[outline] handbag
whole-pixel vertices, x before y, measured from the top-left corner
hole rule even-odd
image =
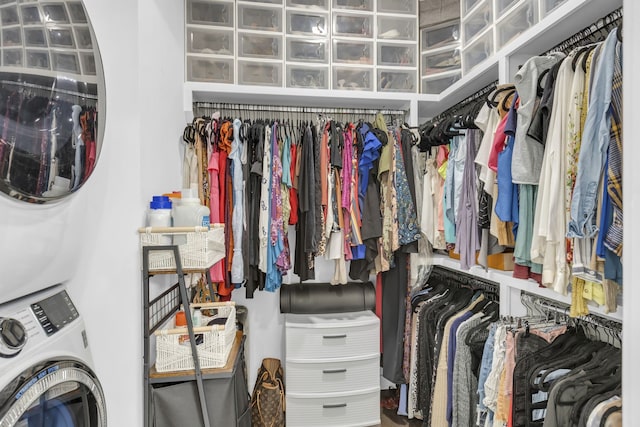
[[[258,373],[251,400],[251,415],[253,427],[285,427],[285,389],[283,379],[283,370],[279,359],[271,358],[264,358],[260,367]]]

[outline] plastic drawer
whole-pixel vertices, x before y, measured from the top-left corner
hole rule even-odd
[[[229,2],[197,0],[187,0],[187,24],[196,24],[211,25],[227,27],[234,27],[234,2]]]
[[[81,73],[79,59],[76,53],[70,52],[57,52],[53,51],[55,52],[51,52],[51,61],[52,67],[50,68],[54,71],[66,72],[70,73],[79,74]],[[27,58],[27,62],[29,62],[29,51],[27,50],[26,54]],[[45,57],[41,56],[43,58]]]
[[[545,17],[554,10],[558,7],[566,2],[568,0],[542,0],[541,4],[542,6],[542,17]]]
[[[37,5],[22,5],[21,8],[22,21],[23,25],[38,24],[42,24],[42,18],[39,10]]]
[[[260,3],[275,4],[282,5],[283,1],[284,0],[242,0],[246,2]]]
[[[79,52],[82,68],[82,73],[85,75],[96,75],[96,64],[94,54],[91,52]]]
[[[417,10],[417,0],[377,0],[377,13],[398,13],[414,15],[415,17]]]
[[[199,28],[187,27],[187,52],[192,53],[227,55],[234,55],[234,35],[233,31],[227,30],[220,30],[205,28]]]
[[[79,49],[93,49],[93,44],[91,38],[91,33],[89,27],[83,26],[75,26],[74,28],[76,44]]]
[[[44,32],[44,29],[40,27],[30,28],[25,26],[24,30],[24,41],[26,47],[48,47],[48,42]]]
[[[328,64],[328,41],[325,39],[319,39],[299,38],[287,37],[287,61],[309,62],[322,63]]]
[[[326,36],[328,32],[328,28],[327,24],[328,16],[327,14],[302,11],[287,11],[287,25],[286,30],[287,34],[298,35]]]
[[[51,64],[48,50],[35,50],[27,49],[25,53],[26,59],[26,64],[27,68],[50,70],[51,68]],[[74,69],[73,59],[71,59],[69,64],[62,64],[67,65],[66,69],[61,71],[68,71],[79,74],[79,69],[77,66],[77,57],[76,62]],[[63,60],[64,63],[64,57]]]
[[[417,22],[415,18],[394,17],[386,16],[378,16],[377,21],[378,25],[377,30],[377,36],[379,39],[396,40],[406,40],[413,41],[417,40]]]
[[[18,14],[18,10],[16,6],[10,6],[5,8],[0,9],[0,22],[2,25],[2,27],[13,25],[20,25],[20,20]]]
[[[328,10],[329,0],[287,0],[286,3],[287,7],[301,8],[305,8],[321,10]]]
[[[463,20],[463,45],[468,45],[473,38],[491,26],[493,22],[492,5],[490,1],[485,1],[481,7],[475,9],[473,13]]]
[[[252,5],[238,4],[238,29],[280,32],[282,31],[282,9],[280,8],[255,6]]]
[[[238,61],[238,67],[239,71],[238,78],[238,83],[242,85],[278,86],[282,86],[282,63],[264,62],[258,62]]]
[[[440,94],[455,83],[460,80],[462,76],[461,72],[455,72],[457,73],[452,73],[445,76],[439,76],[432,78],[422,79],[422,88],[421,92],[424,94]]]
[[[373,0],[333,0],[332,5],[332,9],[341,9],[357,11],[373,11]]]
[[[84,8],[80,2],[67,2],[66,5],[69,11],[70,16],[71,20],[74,24],[83,23],[85,24],[88,23]]]
[[[207,82],[228,83],[233,83],[234,79],[234,59],[212,58],[193,56],[187,56],[187,81]]]
[[[378,79],[378,90],[382,92],[416,92],[417,85],[416,80],[416,70],[407,70],[377,69]]]
[[[416,56],[417,50],[417,46],[414,44],[403,44],[379,42],[377,45],[378,52],[377,59],[377,65],[394,66],[410,66],[415,67],[417,62]]]
[[[494,51],[493,40],[493,31],[488,31],[471,45],[463,49],[463,73],[467,73],[492,55]]]
[[[292,88],[328,89],[329,85],[329,76],[328,67],[309,66],[299,65],[287,65],[287,79],[286,86]]]
[[[49,46],[53,47],[57,47],[71,49],[75,48],[75,42],[73,33],[71,28],[47,28],[48,35],[49,41]]]
[[[70,23],[69,17],[63,3],[50,3],[52,4],[41,5],[44,17],[45,22],[50,23],[55,23],[66,24]]]
[[[282,36],[278,35],[268,35],[242,32],[238,32],[238,57],[258,58],[279,59],[283,59],[283,46]]]
[[[9,67],[19,67],[23,66],[23,49],[2,49],[2,65]]]
[[[520,5],[506,16],[496,25],[497,37],[497,49],[500,49],[514,39],[519,35],[537,23],[538,19],[537,0],[527,0],[522,4]]]
[[[373,33],[372,28],[373,28],[372,15],[358,14],[334,13],[333,18],[333,29],[332,36],[339,36],[356,37],[371,38]]]
[[[334,63],[364,64],[369,65],[373,64],[373,42],[364,40],[347,40],[333,39],[332,59]]]
[[[287,390],[286,405],[286,422],[288,427],[327,427],[350,426],[371,426],[380,424],[380,393],[378,389],[371,391],[367,391],[363,393],[338,397],[325,396],[311,397],[293,397]]]
[[[21,47],[22,45],[22,34],[21,27],[13,27],[9,28],[2,28],[2,47],[8,47],[14,46]]]
[[[461,16],[463,17],[467,15],[471,10],[477,6],[483,1],[493,1],[491,0],[463,0],[461,4]]]
[[[438,48],[460,43],[460,22],[458,20],[443,24],[437,26],[421,29],[421,50],[424,51]]]
[[[459,48],[455,48],[451,50],[446,50],[435,53],[423,53],[421,56],[421,75],[424,77],[451,71],[461,69],[461,57]]]
[[[337,393],[349,390],[363,390],[372,389],[379,385],[379,355],[360,360],[354,360],[304,363],[286,362],[286,382],[287,392],[295,395],[312,393]]]
[[[357,356],[362,357],[378,355],[379,349],[379,322],[367,313],[354,318],[354,313],[344,313],[341,318],[338,314],[332,320],[327,320],[328,315],[321,314],[306,316],[310,320],[303,319],[303,315],[287,315],[285,327],[287,363],[292,362],[331,361],[329,359],[340,361]],[[355,76],[371,70],[351,68]],[[341,323],[334,319],[343,320]]]
[[[339,67],[333,67],[333,88],[340,90],[350,90],[373,91],[373,76],[372,69]]]
[[[512,7],[520,0],[494,0],[496,1],[495,6],[496,6],[495,15],[496,19],[500,18],[501,17]]]

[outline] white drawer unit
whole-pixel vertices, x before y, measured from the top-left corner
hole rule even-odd
[[[371,312],[307,315],[288,314],[285,321],[286,349],[286,361],[285,365],[287,422],[288,427],[302,426],[307,427],[325,427],[334,426],[347,427],[380,425],[379,407],[380,367],[379,319]]]

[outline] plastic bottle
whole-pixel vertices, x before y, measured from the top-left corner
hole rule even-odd
[[[172,222],[171,213],[172,204],[168,197],[164,196],[153,196],[151,203],[150,201],[149,209],[147,213],[147,226],[154,227],[171,227]],[[164,245],[172,245],[172,239],[170,235],[161,235],[160,243]]]
[[[202,315],[200,309],[197,308],[193,310],[192,319],[193,325],[194,327],[198,327],[201,326],[202,320]]]
[[[168,196],[153,196],[152,200],[150,203],[147,215],[147,225],[151,227],[171,227],[172,223],[172,203]]]
[[[201,205],[198,196],[197,188],[192,187],[191,189],[183,189],[179,203],[174,203],[172,210],[173,227],[192,227],[196,226],[209,227],[210,223],[210,211],[208,207]],[[178,245],[186,242],[186,236],[180,235],[174,235],[174,244]]]

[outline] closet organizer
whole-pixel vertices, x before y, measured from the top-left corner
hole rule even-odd
[[[558,267],[550,280],[532,264],[556,265],[553,249],[544,244],[538,258],[525,248],[534,243],[533,235],[530,242],[517,242],[521,232],[536,225],[536,202],[541,199],[540,187],[535,191],[536,184],[522,177],[515,177],[513,172],[510,180],[522,188],[514,189],[513,184],[505,186],[507,201],[500,200],[500,215],[505,214],[501,227],[505,238],[514,246],[525,255],[516,257],[515,263],[523,267],[515,278],[512,271],[501,271],[481,266],[483,251],[476,262],[476,251],[485,250],[489,255],[490,247],[482,244],[491,240],[492,221],[499,217],[495,214],[488,217],[483,213],[494,213],[493,205],[498,202],[497,198],[478,199],[478,195],[493,187],[495,181],[480,180],[482,187],[462,186],[463,182],[474,182],[475,162],[463,162],[462,159],[476,159],[483,149],[485,139],[495,140],[496,132],[485,121],[500,122],[504,117],[517,119],[512,135],[502,133],[502,147],[518,140],[520,129],[530,130],[533,116],[532,108],[541,105],[547,81],[543,77],[538,85],[538,74],[531,79],[533,94],[525,93],[517,76],[520,66],[526,71],[529,60],[546,52],[542,57],[563,58],[553,63],[565,64],[564,57],[576,58],[576,71],[566,69],[573,64],[568,63],[557,73],[569,80],[569,75],[560,74],[561,71],[574,75],[582,70],[582,63],[578,61],[577,54],[583,59],[588,52],[574,49],[583,38],[575,37],[561,46],[557,44],[586,28],[600,28],[591,32],[601,34],[607,41],[590,50],[592,70],[603,59],[602,53],[612,54],[603,46],[614,43],[609,35],[618,25],[612,17],[600,20],[622,3],[618,2],[601,2],[593,0],[567,0],[553,10],[540,17],[539,21],[528,30],[503,44],[491,55],[464,74],[462,78],[439,95],[390,93],[383,96],[375,92],[352,92],[344,90],[299,89],[193,82],[185,83],[185,111],[188,122],[193,124],[185,135],[187,155],[185,159],[192,161],[200,156],[207,168],[193,172],[184,177],[186,183],[196,182],[204,188],[218,189],[218,194],[225,192],[236,194],[235,198],[221,198],[232,204],[242,200],[247,219],[247,226],[239,233],[234,232],[233,209],[223,209],[218,199],[218,214],[220,222],[227,224],[228,252],[226,262],[218,272],[218,293],[224,298],[233,291],[260,298],[255,289],[275,290],[281,285],[314,278],[320,281],[340,283],[344,273],[354,272],[354,261],[342,267],[342,261],[349,261],[346,257],[354,255],[351,244],[359,241],[346,241],[344,237],[337,239],[343,256],[329,261],[311,256],[318,253],[318,236],[327,231],[343,230],[339,221],[336,229],[326,227],[327,219],[323,214],[336,214],[330,197],[335,197],[337,211],[343,210],[342,220],[349,219],[352,211],[348,203],[341,206],[336,203],[342,200],[344,183],[350,182],[341,174],[347,170],[344,150],[334,158],[330,145],[320,151],[327,154],[328,173],[326,179],[316,178],[314,169],[313,180],[306,181],[304,175],[298,175],[298,183],[295,182],[296,161],[305,149],[320,147],[328,124],[328,139],[346,147],[345,131],[349,132],[349,122],[354,125],[350,134],[355,142],[359,136],[364,142],[369,134],[382,144],[376,129],[387,128],[382,134],[391,135],[390,143],[398,143],[398,159],[402,161],[402,166],[414,165],[414,192],[416,200],[411,199],[420,237],[407,243],[430,243],[422,254],[425,259],[416,262],[417,255],[408,251],[394,251],[393,268],[374,277],[366,273],[371,270],[366,268],[357,277],[363,279],[375,278],[381,291],[382,303],[378,306],[382,317],[383,355],[383,375],[396,384],[400,384],[407,402],[400,407],[410,416],[420,416],[428,422],[449,422],[455,416],[457,420],[470,420],[471,425],[475,425],[480,415],[484,421],[491,411],[500,420],[518,422],[523,413],[516,398],[521,391],[515,386],[497,395],[502,396],[501,405],[482,407],[478,393],[473,393],[473,381],[465,388],[470,395],[455,401],[465,402],[465,407],[448,408],[449,394],[456,390],[453,379],[449,387],[448,375],[455,372],[455,361],[460,338],[449,330],[447,349],[455,336],[456,349],[450,370],[448,357],[442,360],[444,370],[439,370],[441,348],[437,358],[427,357],[419,350],[426,342],[410,339],[414,326],[414,318],[429,312],[415,311],[420,307],[426,308],[429,298],[446,298],[451,289],[433,284],[437,276],[427,268],[418,271],[417,266],[442,266],[457,272],[464,271],[475,279],[497,283],[492,291],[480,293],[492,295],[489,299],[500,300],[499,315],[520,317],[520,323],[502,320],[501,326],[512,325],[513,336],[518,337],[520,332],[527,337],[543,338],[531,346],[529,355],[553,345],[560,345],[564,342],[556,339],[568,340],[570,336],[593,350],[590,354],[595,358],[606,337],[593,332],[585,319],[587,309],[593,319],[621,320],[620,296],[605,292],[605,287],[594,288],[588,265],[584,265],[584,271],[567,270],[584,282],[557,279]],[[471,365],[472,371],[459,372],[462,378],[483,383],[482,357],[478,363],[478,355],[484,355],[491,332],[495,336],[500,320],[496,320],[495,302],[487,303],[478,300],[477,290],[464,288],[454,292],[458,296],[455,307],[459,315],[464,308],[469,308],[468,315],[484,327],[478,335],[464,335],[461,357],[475,358],[477,366]],[[310,185],[305,200],[289,191],[290,205],[293,196],[298,198],[298,228],[286,227],[284,216],[268,223],[272,226],[265,228],[255,204],[260,208],[261,201],[270,199],[261,195],[270,193],[260,176],[274,169],[282,171],[270,185],[275,182],[277,188],[290,190],[302,185],[330,182],[329,177],[338,177],[343,187],[334,186],[334,192],[327,192],[329,199],[322,201],[323,191],[317,191]],[[560,307],[556,310],[560,325],[556,325],[556,316],[544,316],[526,305],[536,306],[521,295],[524,291],[533,298],[544,298]],[[231,171],[225,170],[227,162],[210,163],[210,153],[201,149],[210,145],[213,140],[215,146],[229,146],[223,156],[241,158],[238,163],[230,163]],[[244,191],[236,193],[232,179],[223,184],[221,178],[234,173],[236,164],[243,168],[246,178]],[[447,165],[439,170],[438,156],[430,157],[426,151],[435,151],[437,138],[447,139]],[[443,252],[429,253],[429,249],[447,249],[446,243],[454,244],[460,256],[460,261],[451,258]],[[540,174],[546,165],[544,154],[553,141],[547,141],[544,146],[534,147],[534,151],[544,148],[535,162]],[[448,183],[448,192],[437,195],[436,189],[444,183],[443,175],[463,178],[456,190],[457,181]],[[422,393],[430,387],[443,387],[448,391],[432,403],[432,394]],[[442,203],[443,221],[447,218],[446,228],[434,224],[435,208]],[[292,264],[288,266],[281,262],[280,255],[287,252],[284,236],[289,238],[289,250],[296,255],[289,258]],[[264,246],[270,246],[281,248],[281,252],[267,253],[262,266],[259,253]],[[579,299],[574,298],[577,294],[566,288],[553,286],[557,283],[571,284],[571,290],[581,286],[585,289]],[[528,417],[529,422],[540,422],[543,409],[528,407],[534,415]],[[422,358],[439,364],[426,371],[415,364]],[[326,206],[327,210],[320,210],[319,218],[301,207],[306,206]],[[494,153],[498,171],[505,157],[504,150],[498,150]],[[584,315],[581,321],[564,321],[565,313]],[[352,148],[351,159],[363,159],[363,152],[357,151],[357,141]],[[403,132],[410,138],[408,155],[403,150]],[[488,174],[493,173],[493,161],[482,168],[481,173]],[[437,381],[425,388],[418,387],[417,380],[432,381]],[[514,83],[518,95],[500,89]],[[283,153],[289,153],[290,160],[288,178]],[[589,248],[578,245],[576,254],[586,255]],[[548,94],[546,100],[552,106],[549,118],[553,118],[555,97],[551,101]],[[421,128],[415,146],[412,138],[419,123]],[[279,154],[270,156],[265,164],[264,149]],[[474,207],[481,204],[491,208],[482,213]],[[283,206],[277,202],[267,208],[277,211]],[[376,126],[375,113],[382,112],[380,125]],[[437,329],[437,339],[444,339],[444,330]],[[352,197],[346,201],[358,201],[360,209],[364,205],[359,198]],[[246,143],[236,142],[230,135],[238,135]],[[454,119],[439,127],[446,115]],[[610,372],[616,376],[619,371],[614,363]],[[290,224],[295,214],[293,208],[288,214]],[[244,255],[241,261],[234,263],[237,253]],[[362,215],[349,224],[355,224],[365,219]],[[620,42],[616,41],[613,53],[620,50]],[[407,187],[412,182],[404,169]],[[489,221],[485,227],[475,225],[480,221]],[[604,357],[608,360],[616,360],[612,349],[612,354]],[[256,153],[251,147],[262,147],[263,152]],[[446,326],[448,319],[443,318],[438,326]],[[367,132],[362,130],[365,123],[371,123]],[[564,209],[568,206],[565,201],[557,204]],[[427,123],[433,124],[432,131],[427,132]],[[542,402],[531,397],[531,405]],[[280,197],[287,197],[287,191],[280,191]],[[604,301],[606,305],[597,305],[592,301]],[[509,365],[518,363],[519,359],[509,360]],[[351,177],[358,176],[362,184],[362,175],[352,173]],[[585,408],[577,416],[587,416]],[[301,221],[309,223],[307,227],[300,227]],[[454,107],[448,113],[440,114],[449,107]],[[615,332],[607,335],[614,342]],[[386,197],[379,189],[374,194]],[[385,286],[385,283],[396,283],[395,287]],[[524,202],[529,202],[525,209],[519,205]],[[311,267],[316,267],[315,276],[311,274]],[[422,292],[425,300],[416,297]],[[596,41],[587,38],[585,44]],[[542,273],[537,284],[537,272]],[[558,328],[564,328],[562,334],[558,334]],[[510,159],[518,158],[515,151]],[[228,133],[221,130],[224,123]],[[545,415],[549,413],[550,407],[548,403]],[[415,330],[417,335],[420,327],[418,323]],[[412,221],[401,221],[405,226]],[[514,233],[514,222],[519,225]],[[557,334],[553,339],[547,333]],[[559,240],[565,242],[561,232]],[[546,76],[555,75],[550,70]],[[564,252],[555,250],[557,256]],[[530,322],[528,330],[524,321]],[[482,338],[485,342],[480,352]],[[411,356],[415,347],[416,357]],[[458,230],[466,230],[461,236]],[[502,375],[496,371],[499,381]],[[447,401],[439,400],[446,395]],[[545,397],[547,402],[552,401],[550,397]],[[292,155],[294,149],[301,151]],[[591,299],[589,299],[589,285],[591,290]],[[251,234],[259,239],[250,239]],[[258,145],[249,141],[260,141]],[[352,196],[357,194],[350,188]],[[393,215],[387,218],[399,219]],[[539,234],[545,240],[547,235]],[[257,305],[251,309],[260,310]],[[435,351],[430,345],[428,351]],[[399,137],[394,136],[399,129]],[[252,217],[251,212],[259,214]],[[261,158],[263,162],[254,162]],[[346,250],[345,241],[350,250]],[[510,399],[503,396],[515,396]],[[291,178],[291,185],[286,184]],[[303,234],[308,229],[310,234]],[[615,387],[608,392],[615,392]],[[414,342],[419,344],[412,348]],[[406,357],[410,362],[404,363]],[[535,394],[537,399],[542,395]]]

